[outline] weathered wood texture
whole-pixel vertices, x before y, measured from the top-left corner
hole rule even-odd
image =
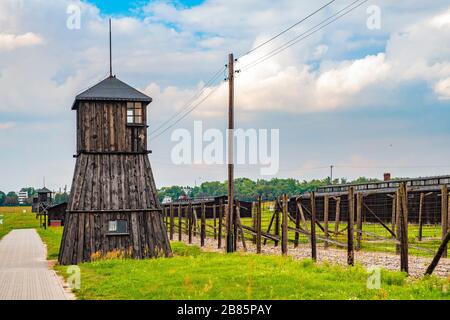
[[[59,257],[60,264],[65,265],[91,261],[93,257],[106,255],[111,252],[138,259],[171,255],[171,250],[160,204],[156,195],[156,188],[150,163],[146,151],[146,125],[132,126],[127,125],[126,112],[126,102],[90,102],[82,102],[77,110],[77,159],[66,216],[66,224],[63,234]],[[109,221],[125,220],[127,229],[120,234],[108,232]]]
[[[141,125],[127,125],[127,102],[104,102],[87,101],[80,103],[77,113],[77,152],[147,152],[147,126],[143,124]],[[146,108],[143,108],[143,123],[146,123]]]

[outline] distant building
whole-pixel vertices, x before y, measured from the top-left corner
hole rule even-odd
[[[172,203],[172,197],[169,196],[165,196],[162,202],[162,204],[168,204]]]
[[[26,192],[18,192],[18,200],[20,205],[21,205],[25,204],[28,199],[29,195],[28,196],[28,192],[24,191]]]

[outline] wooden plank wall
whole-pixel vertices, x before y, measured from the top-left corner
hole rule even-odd
[[[78,153],[83,151],[90,152],[143,152],[147,151],[147,130],[144,107],[144,120],[142,125],[127,125],[127,108],[125,102],[84,102],[80,104],[77,114],[77,149]]]

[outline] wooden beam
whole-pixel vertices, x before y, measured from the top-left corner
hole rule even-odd
[[[223,200],[220,200],[219,211],[219,218],[218,235],[218,249],[221,249],[222,245],[222,231],[223,225],[224,207]]]
[[[283,196],[282,211],[282,252],[283,256],[287,256],[288,252],[288,221],[289,223],[288,216],[288,198],[286,194]]]
[[[381,219],[377,216],[373,210],[368,207],[364,202],[363,205],[371,215],[373,215],[382,226],[394,237],[396,237],[396,235]]]
[[[201,225],[200,236],[201,246],[202,248],[205,244],[206,232],[206,210],[205,205],[203,202],[201,209]]]
[[[329,196],[324,196],[324,233],[325,239],[329,240]],[[329,243],[326,241],[324,244],[324,248],[327,249],[328,249]]]
[[[316,211],[315,194],[313,191],[311,194],[311,245],[311,256],[314,261],[317,261],[317,253],[316,232]]]
[[[178,241],[182,242],[182,207],[180,204],[178,207]]]
[[[341,199],[339,196],[336,200],[336,204],[335,219],[335,223],[334,230],[335,234],[338,234],[339,230],[340,218],[340,209]]]
[[[262,224],[261,219],[262,211],[261,206],[262,204],[261,195],[258,199],[256,210],[256,225],[257,229],[256,238],[256,248],[257,254],[260,254],[261,252],[261,238]]]
[[[401,207],[400,214],[400,222],[401,246],[400,250],[401,258],[401,271],[408,273],[409,269],[408,264],[408,197],[405,184],[401,182],[399,191],[400,195],[400,203]]]
[[[431,263],[427,269],[425,274],[428,275],[432,275],[432,274],[437,266],[447,247],[450,240],[450,232],[447,232],[447,233],[440,246],[436,254]]]
[[[442,235],[442,239],[444,240],[449,230],[448,221],[448,187],[444,184],[441,188],[441,215]],[[445,259],[447,256],[447,247],[445,247],[442,255]]]
[[[170,232],[170,240],[173,240],[174,234],[174,210],[173,205],[170,205],[170,230],[169,228]]]
[[[356,236],[356,251],[361,251],[362,233],[363,224],[362,217],[362,210],[363,196],[360,192],[357,195],[357,201],[356,220],[356,227],[357,231]]]
[[[348,265],[353,266],[354,264],[354,252],[353,241],[354,233],[353,229],[354,219],[354,189],[353,187],[349,187],[348,200],[348,218],[347,225],[348,223],[347,235],[348,241],[347,246],[348,244],[347,251],[347,261]]]
[[[419,208],[419,230],[418,241],[422,241],[423,235],[423,213],[424,197],[425,197],[424,193],[421,193],[420,195]]]

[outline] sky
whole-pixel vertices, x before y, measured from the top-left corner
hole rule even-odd
[[[75,162],[75,112],[70,108],[76,94],[104,79],[108,73],[108,18],[113,20],[113,66],[117,77],[152,97],[153,101],[149,108],[149,141],[150,157],[157,186],[192,185],[211,180],[224,181],[227,177],[225,165],[175,165],[171,159],[171,153],[176,143],[170,139],[175,129],[184,128],[192,132],[195,121],[202,121],[204,129],[215,128],[224,131],[227,123],[227,87],[221,69],[227,62],[228,53],[233,52],[239,59],[235,68],[242,71],[236,78],[236,127],[246,129],[280,129],[280,170],[272,176],[263,176],[256,165],[237,165],[236,176],[255,179],[292,178],[303,180],[328,177],[330,165],[335,165],[334,177],[355,178],[362,176],[382,178],[384,172],[390,172],[395,177],[412,177],[450,174],[450,125],[450,6],[447,0],[421,1],[370,0],[318,32],[252,68],[245,67],[347,6],[351,0],[338,0],[309,19],[249,55],[244,54],[311,13],[329,1],[211,0],[173,1],[41,0],[1,0],[0,6],[0,190],[7,192],[29,186],[42,187],[44,176],[47,187],[57,190],[71,184]],[[204,93],[212,95],[188,115],[159,136],[153,131],[182,110],[206,83]],[[80,11],[79,29],[72,21],[74,7]],[[218,70],[220,75],[215,83],[207,83]]]

